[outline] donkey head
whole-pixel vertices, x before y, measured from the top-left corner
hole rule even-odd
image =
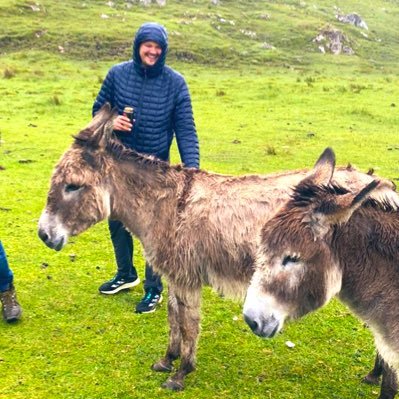
[[[335,156],[331,149],[326,149],[317,162],[310,174],[295,187],[292,197],[278,213],[266,223],[261,232],[261,243],[258,253],[255,272],[248,290],[244,306],[244,318],[254,333],[263,337],[273,337],[282,327],[285,319],[299,317],[324,305],[341,289],[342,272],[330,246],[333,230],[337,224],[345,223],[380,182],[373,181],[357,193],[351,193],[341,187],[330,185],[334,170]]]
[[[66,244],[69,236],[76,235],[82,232],[94,224],[108,217],[110,213],[110,194],[108,189],[107,180],[109,169],[105,150],[106,142],[112,131],[112,122],[116,115],[107,104],[98,112],[89,125],[76,136],[74,142],[61,158],[52,175],[50,189],[48,194],[46,207],[43,211],[39,221],[39,236],[47,246],[58,251]]]

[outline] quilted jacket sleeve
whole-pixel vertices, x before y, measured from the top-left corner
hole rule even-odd
[[[182,77],[178,90],[176,106],[174,112],[174,129],[181,160],[186,167],[192,167],[199,168],[199,144],[195,125],[193,115],[191,100],[187,84]]]
[[[113,95],[114,91],[113,84],[113,80],[114,70],[115,69],[111,68],[106,77],[104,81],[93,105],[92,112],[92,116],[94,116],[106,102],[110,103],[111,107],[115,106]]]

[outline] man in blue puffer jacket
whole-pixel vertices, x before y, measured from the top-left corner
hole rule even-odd
[[[182,163],[187,167],[199,168],[199,145],[194,121],[190,96],[187,85],[183,77],[165,64],[168,47],[168,40],[165,28],[157,23],[144,23],[137,32],[133,44],[133,59],[113,66],[108,73],[93,106],[93,115],[107,102],[118,109],[119,115],[114,122],[114,131],[124,145],[142,153],[154,155],[163,160],[168,161],[173,138],[175,135]],[[120,222],[109,220],[109,227],[118,269],[113,279],[104,283],[98,290],[105,294],[114,294],[124,289],[136,286],[140,281],[132,262],[133,252],[133,239]],[[146,263],[144,290],[146,294],[136,307],[136,313],[145,313],[154,311],[162,299],[161,293],[163,288],[160,276],[154,273],[150,265]],[[125,106],[134,107],[134,119],[133,124],[123,113]]]

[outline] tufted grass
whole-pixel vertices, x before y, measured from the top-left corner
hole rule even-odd
[[[15,274],[19,299],[24,309],[23,321],[15,325],[0,324],[0,399],[43,399],[54,398],[83,399],[172,398],[270,398],[287,399],[377,397],[378,388],[362,385],[360,380],[372,365],[374,350],[370,331],[335,300],[321,311],[287,325],[277,339],[265,341],[253,336],[241,318],[241,304],[220,297],[209,289],[204,289],[201,336],[198,354],[198,370],[187,378],[187,389],[178,395],[159,388],[167,375],[153,373],[149,366],[165,352],[167,339],[166,306],[151,315],[135,315],[132,310],[142,294],[141,285],[128,293],[108,297],[97,294],[98,286],[114,273],[113,254],[105,223],[100,224],[71,241],[61,253],[55,253],[46,248],[36,236],[37,220],[44,205],[52,168],[77,132],[89,121],[92,103],[107,69],[114,63],[128,57],[132,31],[142,22],[149,19],[163,21],[171,33],[171,43],[170,64],[185,75],[190,87],[201,146],[201,166],[205,169],[227,174],[262,173],[311,166],[326,146],[334,147],[338,164],[352,163],[363,170],[373,167],[378,175],[398,180],[398,107],[399,89],[396,66],[392,60],[399,52],[391,21],[399,9],[393,2],[376,1],[372,11],[369,2],[338,2],[348,12],[357,10],[373,28],[372,37],[384,37],[384,47],[372,40],[362,43],[360,55],[355,58],[322,56],[302,46],[312,29],[329,21],[333,3],[319,0],[316,8],[294,1],[259,2],[225,1],[220,9],[211,7],[207,1],[170,1],[167,8],[134,6],[129,10],[121,0],[114,9],[97,1],[43,2],[39,13],[29,11],[30,2],[3,0],[1,4],[0,52],[0,235]],[[236,33],[239,28],[265,31],[265,38],[278,46],[276,53],[261,53],[258,47],[261,40],[253,41]],[[213,25],[220,16],[237,21],[238,27],[225,24],[219,32]],[[142,279],[144,266],[140,245],[136,243],[135,262]],[[273,19],[262,23],[255,16],[270,12]],[[33,33],[41,29],[48,31],[38,39]],[[173,146],[173,162],[180,162]],[[295,343],[294,349],[286,346],[287,340]],[[109,14],[110,18],[100,19],[101,12]],[[346,28],[353,35],[359,34],[356,29]]]

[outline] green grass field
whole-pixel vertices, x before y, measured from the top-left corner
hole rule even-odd
[[[0,237],[8,253],[24,315],[20,323],[13,325],[0,324],[0,399],[47,399],[52,398],[85,399],[172,398],[215,398],[332,399],[377,397],[379,389],[359,383],[373,363],[374,349],[371,333],[342,305],[335,301],[319,312],[286,326],[276,340],[261,340],[251,333],[241,318],[241,304],[223,299],[209,289],[204,289],[201,333],[198,355],[198,370],[187,378],[186,391],[176,394],[159,388],[167,375],[153,373],[149,367],[165,352],[167,340],[166,305],[152,315],[135,315],[133,309],[142,294],[142,287],[109,298],[98,294],[98,286],[113,275],[116,268],[105,222],[73,239],[61,253],[51,252],[37,237],[37,222],[45,203],[51,170],[76,133],[90,121],[92,103],[109,66],[130,56],[132,35],[141,23],[152,19],[166,24],[170,34],[169,64],[184,74],[190,87],[201,149],[201,168],[226,174],[263,173],[311,166],[327,145],[335,150],[338,164],[351,163],[365,171],[373,167],[378,175],[398,180],[399,126],[398,32],[395,24],[399,11],[397,1],[319,1],[312,3],[293,1],[225,1],[217,8],[205,0],[168,1],[166,7],[144,7],[137,2],[115,1],[113,7],[95,0],[61,2],[46,0],[39,2],[1,0],[0,9]],[[319,54],[311,42],[318,28],[328,23],[340,28],[350,37],[358,55],[351,57]],[[353,26],[339,24],[334,17],[334,4],[346,12],[357,11],[369,24],[367,41]],[[135,244],[135,264],[143,279],[144,263],[139,242]],[[277,50],[262,50],[261,43],[270,42]],[[243,34],[241,30],[257,32],[255,39]],[[180,162],[174,146],[172,162]],[[286,347],[285,341],[295,342],[295,348]],[[262,14],[269,14],[271,19],[261,19]]]

